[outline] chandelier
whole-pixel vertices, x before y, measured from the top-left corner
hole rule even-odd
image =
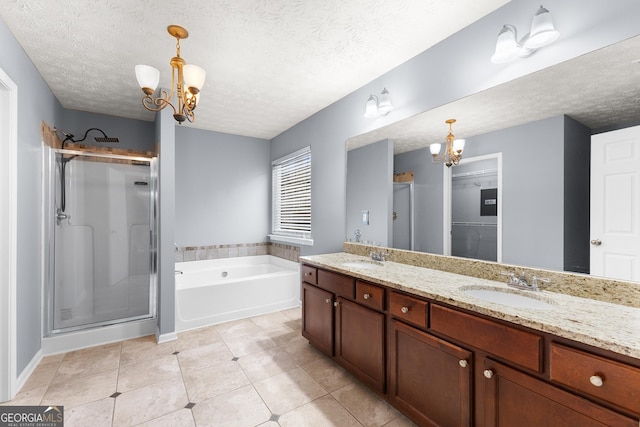
[[[156,112],[164,109],[167,105],[172,107],[174,119],[180,124],[186,120],[192,123],[195,119],[194,111],[197,105],[200,91],[204,83],[206,74],[205,70],[197,65],[189,64],[180,56],[180,40],[188,38],[188,31],[177,25],[171,25],[167,27],[168,33],[177,40],[176,49],[176,56],[171,59],[170,64],[172,68],[172,77],[170,94],[162,88],[160,97],[154,98],[154,94],[159,82],[160,73],[158,69],[147,65],[135,65],[136,77],[141,88],[145,95],[142,99],[143,106],[148,110]],[[174,89],[177,100],[177,107],[171,102],[174,96]]]
[[[430,151],[432,155],[432,163],[442,163],[444,162],[447,167],[451,167],[453,165],[458,165],[461,159],[465,143],[465,139],[456,139],[452,131],[452,125],[457,121],[454,119],[449,119],[444,122],[449,124],[449,132],[446,138],[446,146],[444,152],[440,155],[441,147],[441,143],[434,143],[430,145]]]

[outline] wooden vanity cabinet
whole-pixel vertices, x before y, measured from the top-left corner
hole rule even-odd
[[[329,356],[333,356],[333,309],[334,295],[329,292],[312,285],[303,282],[301,290],[302,308],[302,336],[306,338],[314,346]]]
[[[384,314],[338,296],[335,311],[335,359],[357,377],[378,392],[385,393],[385,318]]]
[[[388,399],[398,408],[422,426],[469,426],[473,424],[472,408],[473,396],[472,384],[473,374],[473,353],[465,349],[438,338],[392,318],[390,322],[389,379]]]
[[[485,416],[483,425],[488,427],[499,426],[503,427],[574,426],[587,427],[622,426],[627,427],[638,426],[638,421],[607,409],[593,402],[560,389],[546,382],[528,375],[489,359],[485,359],[483,375],[484,379],[484,401],[478,403],[483,405]]]
[[[329,271],[305,265],[302,286],[302,334],[315,346],[330,356],[421,426],[501,426],[505,427],[572,426],[638,426],[640,415],[640,365],[608,359],[604,350],[592,355],[582,347],[574,348],[566,340],[437,302]]]
[[[385,337],[384,288],[361,281],[356,282],[354,278],[317,268],[316,274],[303,264],[303,273],[302,294],[302,335],[313,345],[334,359],[362,381],[378,392],[384,393],[386,384]],[[307,283],[306,278],[315,280],[317,284]]]

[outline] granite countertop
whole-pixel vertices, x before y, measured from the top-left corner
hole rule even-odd
[[[336,253],[300,257],[301,262],[343,273],[351,276],[479,313],[492,317],[625,355],[640,359],[640,309],[622,305],[546,291],[537,292],[516,290],[505,283],[388,261],[376,264],[366,257],[342,252]],[[496,289],[528,296],[549,303],[553,307],[543,309],[517,308],[506,305],[494,303],[473,297],[464,291],[469,288]],[[365,263],[362,267],[356,265],[346,266],[343,263]]]

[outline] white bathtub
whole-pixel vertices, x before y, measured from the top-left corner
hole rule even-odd
[[[179,262],[175,264],[176,276],[176,331],[179,332],[200,327],[243,318],[299,306],[300,302],[300,279],[298,263],[268,255],[253,256],[199,261]]]

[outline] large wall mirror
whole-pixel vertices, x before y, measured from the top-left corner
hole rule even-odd
[[[635,63],[640,57],[640,37],[635,37],[540,71],[351,139],[347,141],[347,239],[352,240],[356,228],[362,241],[393,247],[393,175],[413,171],[413,250],[447,255],[446,231],[444,182],[447,178],[446,166],[431,163],[430,143],[444,142],[447,131],[446,119],[456,118],[456,136],[467,139],[463,159],[501,153],[502,189],[496,202],[501,210],[501,235],[495,244],[501,246],[502,254],[501,262],[529,267],[589,274],[589,213],[590,147],[592,134],[614,129],[640,124],[640,67]],[[460,172],[459,185],[490,189],[490,172],[480,179],[462,178],[465,173],[461,166],[453,166],[450,173]],[[451,221],[487,228],[480,231],[488,237],[492,235],[490,216],[463,217]],[[368,188],[359,186],[358,181],[377,184]],[[367,212],[368,224],[362,222],[362,213]],[[467,245],[474,243],[465,237]],[[364,178],[363,169],[370,175]]]

